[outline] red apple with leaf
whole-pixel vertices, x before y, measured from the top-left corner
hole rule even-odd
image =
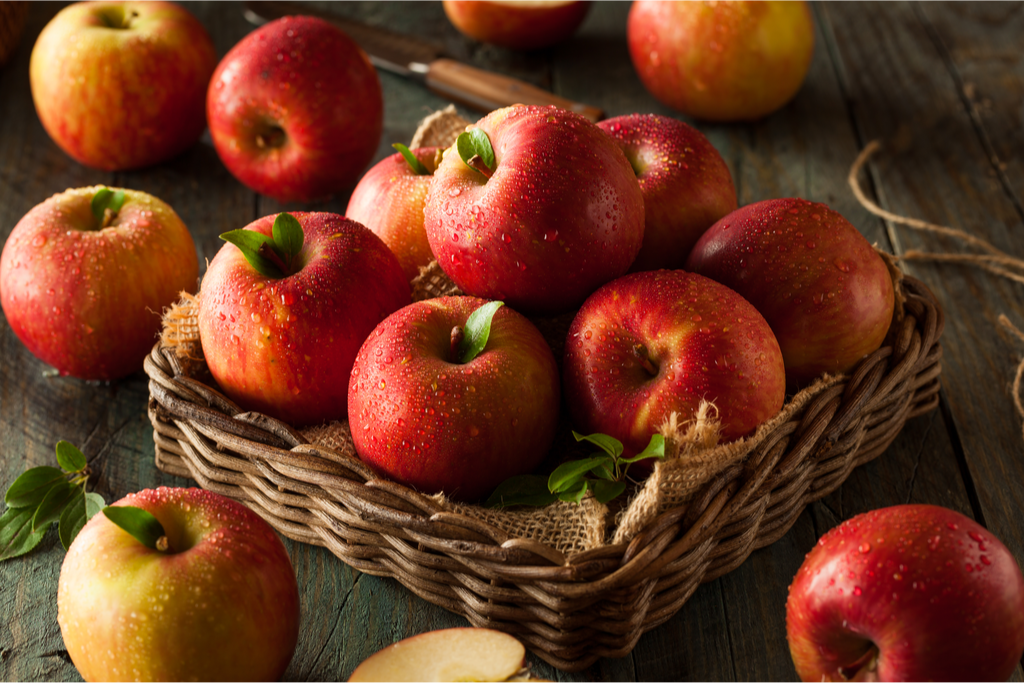
[[[559,412],[560,387],[556,362],[546,340],[528,319],[497,301],[489,302],[473,297],[443,297],[410,304],[384,320],[364,343],[355,362],[349,387],[348,411],[354,445],[360,457],[383,476],[428,493],[442,492],[460,500],[472,501],[483,497],[506,478],[531,471],[545,458],[554,438]]]
[[[840,214],[825,205],[795,198],[761,201],[738,209],[713,225],[698,241],[684,266],[688,270],[705,275],[739,292],[765,317],[777,337],[786,365],[787,381],[791,388],[805,386],[824,373],[842,373],[851,370],[863,357],[879,349],[891,325],[894,307],[894,288],[887,264],[856,228]]]
[[[677,119],[651,114],[630,114],[600,121],[597,125],[620,143],[626,156],[636,173],[644,200],[645,226],[643,245],[631,268],[632,272],[663,268],[676,269],[682,267],[691,249],[703,233],[718,220],[737,208],[736,190],[728,167],[716,149],[700,131]]]
[[[247,187],[283,202],[320,200],[354,185],[376,153],[383,126],[383,99],[379,79],[367,56],[343,31],[322,19],[308,16],[287,16],[258,28],[235,45],[218,65],[208,88],[207,116],[214,147],[228,170]]]
[[[601,433],[621,441],[627,455],[639,454],[672,413],[677,413],[681,422],[693,419],[704,400],[715,405],[720,423],[720,441],[731,441],[747,435],[782,408],[785,396],[784,368],[780,348],[766,321],[745,299],[730,289],[707,278],[683,271],[659,270],[629,274],[600,288],[585,301],[571,324],[567,338],[563,367],[563,389],[574,426],[581,431]]]
[[[468,295],[501,300],[522,313],[537,315],[564,313],[577,307],[594,289],[626,272],[641,248],[644,230],[644,205],[636,176],[618,143],[582,116],[553,107],[517,105],[493,111],[459,137],[436,170],[425,205],[425,227],[430,246],[444,272]]]
[[[345,418],[349,375],[358,350],[367,336],[385,317],[410,302],[410,287],[395,256],[377,236],[361,225],[336,214],[297,212],[263,217],[245,228],[221,235],[227,241],[210,264],[200,289],[198,321],[201,344],[208,368],[224,393],[248,410],[259,411],[297,426]]]
[[[184,8],[171,2],[103,2],[75,2],[58,12],[40,34],[32,50],[29,73],[32,95],[39,118],[50,137],[69,155],[81,164],[108,171],[131,169],[155,164],[172,158],[195,143],[206,127],[205,102],[207,88],[216,64],[215,46],[202,24]]]
[[[424,228],[424,207],[429,186],[440,158],[440,147],[427,147],[411,150],[397,142],[392,146],[400,151],[374,164],[360,180],[353,191],[346,210],[346,217],[364,225],[381,238],[398,258],[407,279],[411,280],[419,274],[420,268],[429,265],[434,259]]]
[[[584,0],[444,0],[443,9],[450,22],[463,34],[476,40],[512,49],[523,50],[539,49],[556,45],[572,35],[584,20],[592,3]]]
[[[198,262],[195,245],[188,229],[170,206],[149,194],[128,189],[97,186],[69,190],[53,196],[30,210],[11,231],[0,256],[0,303],[11,329],[33,354],[62,374],[90,380],[113,380],[141,369],[144,357],[150,352],[161,329],[160,311],[177,301],[182,291],[194,292],[198,282]]]
[[[1006,681],[1019,666],[1024,649],[1024,577],[1012,554],[994,535],[965,515],[934,505],[899,505],[859,514],[825,534],[807,556],[790,587],[786,608],[788,641],[795,666],[802,680],[937,680]]]

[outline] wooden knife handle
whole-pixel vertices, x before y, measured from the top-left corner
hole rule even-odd
[[[476,68],[450,59],[442,58],[431,62],[426,77],[427,86],[438,94],[484,112],[515,104],[552,105],[575,112],[595,122],[604,117],[601,109],[562,98],[522,81]]]

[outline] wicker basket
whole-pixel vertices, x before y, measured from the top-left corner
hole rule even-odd
[[[165,472],[194,479],[203,487],[243,501],[290,539],[324,546],[352,567],[370,574],[392,577],[426,600],[466,617],[473,624],[510,632],[551,665],[567,671],[583,670],[600,658],[626,656],[642,634],[673,616],[701,583],[715,579],[740,565],[751,552],[784,536],[807,504],[837,489],[853,468],[882,454],[909,418],[932,410],[938,403],[943,314],[926,286],[908,276],[897,283],[905,299],[902,318],[894,323],[885,344],[846,376],[822,389],[785,421],[775,426],[743,460],[718,473],[686,504],[662,512],[625,543],[609,543],[570,555],[530,538],[516,537],[476,516],[461,514],[414,490],[379,478],[355,456],[350,442],[340,449],[314,445],[295,428],[258,413],[244,413],[216,390],[201,359],[183,357],[176,349],[158,343],[145,363],[150,389],[149,413],[155,432],[157,466]]]
[[[26,0],[0,0],[0,67],[6,64],[16,49],[21,37],[27,18],[30,3]]]

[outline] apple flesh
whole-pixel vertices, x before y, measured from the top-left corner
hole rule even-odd
[[[943,680],[1006,681],[1019,665],[1024,648],[1024,576],[1009,550],[986,529],[958,512],[932,505],[899,505],[860,514],[825,534],[805,559],[790,588],[787,603],[787,634],[794,663],[801,680]]]
[[[558,108],[518,105],[493,111],[474,125],[487,136],[494,151],[495,167],[490,178],[461,159],[455,145],[447,150],[431,184],[425,207],[425,227],[430,245],[442,269],[463,292],[476,297],[501,300],[527,315],[550,315],[572,311],[596,288],[626,272],[641,248],[644,228],[644,202],[635,174],[618,143],[582,116]]]
[[[784,367],[779,346],[766,321],[746,300],[728,288],[705,277],[683,271],[660,270],[630,274],[605,285],[587,299],[572,322],[567,337],[563,367],[563,387],[574,426],[583,433],[601,432],[622,441],[627,457],[639,453],[673,412],[684,422],[693,418],[703,400],[715,404],[721,424],[720,441],[730,441],[747,435],[782,408],[785,397]]]
[[[362,662],[353,672],[348,681],[500,681],[515,680],[525,667],[525,648],[516,638],[503,632],[484,628],[452,628],[431,631],[407,638],[379,651]]]
[[[53,196],[30,210],[11,231],[0,256],[0,304],[14,333],[36,357],[53,366],[59,373],[89,380],[112,380],[140,370],[161,329],[160,311],[178,300],[182,291],[195,292],[198,281],[198,261],[195,245],[188,229],[169,205],[146,193],[124,189],[125,200],[119,211],[103,223],[91,211],[92,198],[105,187],[98,186],[68,190]]]
[[[714,223],[737,208],[736,190],[728,167],[716,149],[700,131],[677,119],[651,114],[630,114],[600,121],[597,125],[620,143],[636,174],[644,200],[645,224],[643,245],[629,271],[682,268],[690,251],[703,233]]]
[[[61,10],[40,33],[31,53],[29,74],[32,95],[39,118],[50,137],[70,156],[84,165],[107,171],[133,169],[169,160],[195,143],[206,127],[205,93],[216,64],[216,49],[202,24],[184,8],[171,2],[77,2]]]
[[[814,49],[814,26],[809,7],[806,2],[774,1],[683,2],[655,0],[637,0],[631,7],[627,23],[627,43],[634,68],[645,87],[663,104],[692,117],[712,121],[747,121],[759,119],[781,108],[798,92],[809,69]]]
[[[512,49],[527,50],[549,47],[561,42],[573,34],[585,18],[592,2],[581,0],[444,0],[443,8],[450,22],[464,35],[479,41]]]
[[[894,292],[891,274],[881,257],[853,225],[828,206],[801,199],[791,198],[761,201],[738,209],[709,228],[692,250],[684,268],[714,279],[739,292],[765,317],[779,341],[786,364],[787,381],[791,388],[805,386],[824,373],[836,374],[850,371],[862,358],[880,348],[891,324],[894,306]]]
[[[445,494],[469,502],[484,497],[506,478],[531,472],[545,457],[553,441],[559,414],[560,387],[557,365],[546,340],[529,320],[506,306],[497,308],[483,352],[465,363],[453,352],[453,329],[464,330],[470,315],[486,302],[472,297],[441,297],[411,304],[391,315],[378,326],[360,350],[352,370],[348,406],[353,441],[359,457],[384,476],[424,492]]]
[[[207,115],[214,148],[229,171],[248,188],[283,202],[305,202],[326,198],[355,184],[376,153],[383,126],[383,97],[378,75],[364,52],[340,29],[317,17],[289,15],[258,28],[235,45],[218,64],[207,95]]]
[[[267,277],[256,270],[234,244],[225,244],[210,263],[200,289],[198,322],[201,344],[208,368],[225,394],[245,409],[262,412],[296,426],[345,419],[349,376],[356,355],[365,338],[386,316],[410,302],[410,287],[398,262],[386,245],[364,226],[332,213],[292,212],[306,236],[294,271],[281,278]],[[276,214],[253,221],[246,229],[270,236]]]
[[[163,525],[169,545],[167,552],[149,548],[101,514],[93,515],[73,542],[61,566],[57,597],[58,622],[67,651],[85,681],[169,680],[279,680],[287,668],[297,644],[300,612],[297,580],[283,542],[263,519],[241,504],[207,490],[160,487],[129,495],[113,505],[133,505],[151,513]]]

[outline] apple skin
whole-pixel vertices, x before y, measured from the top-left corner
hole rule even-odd
[[[424,492],[444,494],[465,501],[478,500],[512,475],[529,473],[544,459],[553,441],[559,414],[560,387],[557,364],[545,339],[528,319],[504,305],[495,313],[486,349],[468,363],[451,363],[450,354],[452,328],[464,327],[469,315],[487,301],[466,296],[437,298],[411,304],[385,319],[365,342],[354,364],[349,390],[348,407],[353,440],[358,456],[383,476]]]
[[[228,170],[248,188],[283,202],[305,202],[324,199],[355,184],[374,156],[383,130],[383,99],[379,77],[365,54],[342,30],[314,16],[289,16],[267,23],[238,42],[218,64],[210,84],[207,99],[207,116],[215,149]]]
[[[142,369],[143,359],[152,350],[161,329],[160,311],[177,301],[182,291],[195,293],[198,282],[198,260],[195,244],[186,226],[169,205],[146,193],[126,189],[124,205],[108,227],[101,229],[89,206],[100,186],[65,190],[32,208],[14,227],[0,255],[0,304],[12,330],[32,354],[62,374],[88,380],[113,380]]]
[[[789,590],[787,605],[787,634],[794,663],[802,680],[845,680],[859,673],[857,680],[941,680],[1006,681],[1024,654],[1024,576],[1009,550],[985,528],[960,513],[938,506],[909,504],[878,509],[854,517],[825,534],[806,557]]]
[[[63,151],[83,165],[107,171],[132,169],[151,165],[170,159],[196,143],[206,126],[205,95],[217,58],[212,40],[200,22],[185,9],[171,2],[79,2],[64,8],[42,29],[30,57],[30,85],[35,108],[47,133]],[[126,28],[113,28],[134,12]]]
[[[450,22],[464,35],[479,41],[517,50],[533,50],[552,46],[570,37],[584,21],[592,2],[581,0],[482,0],[443,0],[443,8]]]
[[[882,258],[852,224],[828,206],[801,199],[789,198],[762,201],[737,209],[707,230],[693,249],[684,267],[727,285],[749,300],[770,324],[782,349],[790,389],[805,386],[823,373],[839,374],[851,370],[864,356],[880,348],[892,321],[894,302],[893,280]]]
[[[783,362],[780,349],[765,319],[740,295],[707,278],[680,270],[659,270],[629,274],[603,286],[586,300],[569,327],[563,361],[563,389],[575,429],[584,433],[601,432],[622,441],[628,456],[644,449],[652,436],[674,411],[683,422],[692,418],[703,399],[715,404],[721,424],[720,442],[731,441],[747,435],[781,409],[786,395]],[[644,367],[633,350],[638,343],[647,349],[655,374]]]
[[[411,151],[430,173],[424,176],[415,173],[399,152],[383,159],[368,170],[353,190],[345,213],[348,218],[364,225],[381,238],[398,258],[406,277],[410,281],[420,274],[420,268],[429,265],[434,259],[424,228],[424,208],[428,189],[437,165],[436,158],[440,151],[439,147],[423,147]]]
[[[594,124],[579,115],[554,107],[516,105],[491,112],[474,125],[488,136],[494,149],[496,168],[489,179],[463,162],[453,144],[446,152],[430,186],[425,209],[425,227],[429,242],[441,268],[466,295],[502,300],[526,315],[549,315],[573,311],[594,289],[626,272],[641,248],[644,228],[644,202],[635,174],[619,145]]]
[[[250,265],[237,247],[225,243],[211,262],[200,288],[198,324],[203,351],[209,370],[225,394],[245,409],[264,413],[298,427],[346,418],[348,377],[361,344],[381,320],[411,301],[410,287],[395,256],[377,236],[361,225],[332,213],[291,212],[306,233],[299,271],[280,279],[263,276]],[[247,228],[270,236],[276,214],[253,221]]]
[[[814,49],[814,23],[807,3],[782,0],[707,2],[637,0],[631,7],[627,22],[627,41],[632,63],[642,83],[663,104],[694,118],[715,121],[752,121],[764,117],[785,105],[799,90],[809,69]]]
[[[68,654],[85,681],[170,680],[279,680],[287,668],[297,644],[301,608],[296,577],[284,545],[267,522],[240,503],[206,490],[162,487],[128,495],[113,505],[131,505],[148,511],[162,523],[172,550],[164,552],[146,547],[99,512],[90,519],[73,542],[61,566],[57,595],[58,621]]]
[[[703,233],[718,220],[737,208],[737,196],[731,173],[718,151],[700,131],[677,119],[653,114],[630,114],[600,121],[597,125],[619,142],[636,173],[644,199],[645,215],[645,229],[642,247],[629,271],[682,268],[691,249]]]

